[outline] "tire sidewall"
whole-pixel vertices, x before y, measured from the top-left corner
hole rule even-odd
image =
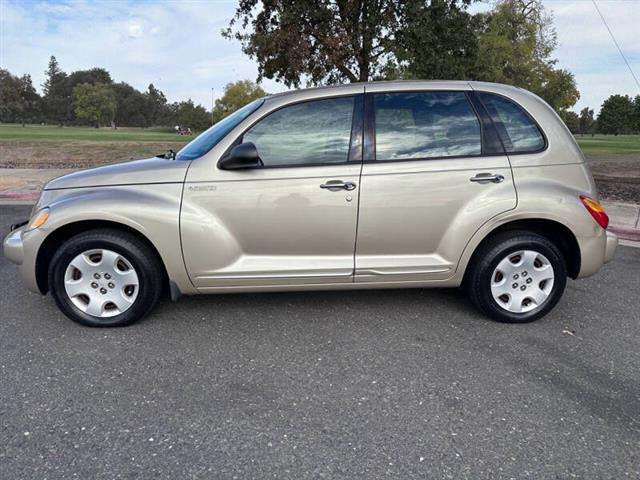
[[[544,238],[531,235],[526,240],[522,237],[509,239],[501,243],[489,252],[480,273],[479,286],[481,293],[480,297],[483,304],[483,309],[495,320],[512,323],[524,323],[531,322],[545,315],[557,304],[565,289],[567,273],[565,262],[558,248]],[[500,307],[493,297],[491,290],[491,283],[494,271],[498,264],[507,256],[521,250],[533,250],[545,256],[549,261],[554,271],[554,283],[550,294],[543,304],[530,311],[523,313],[510,312]]]
[[[63,245],[53,257],[51,264],[49,283],[54,298],[59,308],[71,319],[86,326],[99,327],[126,326],[130,324],[146,314],[154,303],[155,292],[152,291],[154,283],[153,272],[144,260],[145,253],[134,244],[125,240],[118,241],[110,238],[93,238],[89,236],[73,238]],[[124,256],[131,264],[135,270],[139,280],[138,294],[132,306],[124,312],[112,317],[100,318],[94,317],[82,311],[72,302],[67,293],[64,285],[65,273],[69,263],[78,255],[91,249],[108,249]]]

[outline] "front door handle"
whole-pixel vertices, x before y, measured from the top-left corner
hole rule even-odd
[[[484,173],[480,173],[470,179],[471,182],[486,183],[490,182],[495,183],[499,183],[504,181],[504,176],[499,174]]]
[[[334,190],[343,189],[348,191],[352,191],[356,188],[356,184],[350,181],[344,182],[340,180],[332,180],[320,185],[320,188],[325,189]]]

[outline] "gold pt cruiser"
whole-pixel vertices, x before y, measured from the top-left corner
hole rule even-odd
[[[614,256],[618,238],[606,230],[609,219],[598,202],[596,188],[578,145],[561,120],[544,101],[523,89],[497,84],[454,81],[411,81],[357,84],[286,92],[255,101],[220,121],[176,153],[76,172],[48,182],[28,222],[14,227],[4,242],[4,255],[17,264],[29,289],[43,293],[50,291],[59,308],[73,320],[88,326],[128,325],[146,315],[166,291],[175,299],[184,294],[336,289],[464,287],[474,305],[491,318],[506,322],[527,322],[542,317],[556,305],[564,291],[567,277],[575,279],[592,275]]]

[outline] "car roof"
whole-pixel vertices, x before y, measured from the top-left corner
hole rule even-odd
[[[296,96],[303,96],[322,97],[324,92],[329,96],[334,96],[344,92],[346,94],[353,93],[355,89],[363,88],[365,90],[380,92],[384,91],[405,90],[414,88],[419,89],[428,89],[439,90],[443,89],[462,90],[481,90],[485,88],[495,91],[513,92],[514,90],[523,91],[521,88],[499,83],[458,80],[391,80],[387,81],[357,82],[344,84],[295,89],[277,93],[264,97],[267,99],[278,99],[283,97]]]

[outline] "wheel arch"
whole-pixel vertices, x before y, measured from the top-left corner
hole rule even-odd
[[[523,230],[540,235],[548,239],[558,246],[564,257],[566,264],[568,277],[576,279],[581,269],[581,251],[575,234],[565,225],[558,221],[545,218],[522,218],[512,220],[496,226],[485,235],[478,243],[466,263],[463,282],[467,277],[470,267],[474,264],[477,255],[483,245],[496,235],[505,232],[519,230]]]
[[[126,224],[108,220],[79,220],[62,225],[50,233],[43,242],[38,251],[35,268],[37,286],[41,293],[45,294],[49,291],[48,278],[48,272],[51,259],[55,251],[68,239],[77,234],[91,230],[105,228],[126,232],[135,236],[149,247],[155,254],[162,268],[164,276],[163,281],[164,288],[168,291],[171,288],[172,297],[174,286],[170,284],[167,268],[156,246],[140,231]]]

